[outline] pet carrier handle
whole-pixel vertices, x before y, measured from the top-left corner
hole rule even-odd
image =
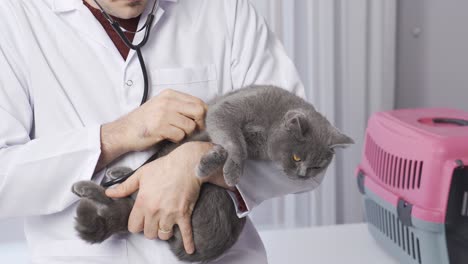
[[[468,122],[467,120],[451,118],[434,118],[433,121],[435,123],[444,124],[452,124],[460,126],[468,126]]]

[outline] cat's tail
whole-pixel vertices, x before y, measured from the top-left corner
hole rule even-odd
[[[92,244],[97,243],[101,243],[112,235],[110,231],[106,222],[105,218],[99,215],[99,211],[98,204],[91,200],[87,198],[82,198],[78,206],[77,211],[77,215],[75,218],[75,229],[78,233],[79,237],[88,242]]]

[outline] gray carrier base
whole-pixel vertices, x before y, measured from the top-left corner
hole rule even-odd
[[[458,168],[454,168],[447,205],[445,223],[434,223],[415,218],[411,214],[413,206],[400,199],[396,207],[377,195],[365,186],[366,176],[360,171],[357,178],[359,190],[363,195],[365,206],[365,211],[369,229],[380,245],[398,259],[401,263],[416,264],[468,264],[468,168],[460,160]]]
[[[415,218],[410,215],[405,219],[402,213],[398,214],[398,208],[390,204],[378,196],[370,190],[364,187],[364,198],[366,218],[369,224],[368,226],[370,231],[382,248],[383,248],[398,259],[400,263],[415,264],[449,264],[445,232],[445,225],[427,222]]]

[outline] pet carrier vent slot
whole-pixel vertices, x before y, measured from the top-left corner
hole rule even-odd
[[[405,189],[419,189],[421,185],[421,181],[423,166],[423,161],[407,159],[392,154],[386,151],[377,144],[375,142],[370,135],[367,135],[365,154],[368,161],[377,178],[378,178],[385,184],[394,188]]]
[[[465,191],[463,197],[462,206],[461,215],[464,216],[468,216],[468,192]]]
[[[419,238],[417,236],[410,228],[402,223],[395,214],[379,205],[372,200],[366,199],[365,204],[367,217],[367,221],[374,226],[384,235],[417,263],[422,264],[421,251]]]

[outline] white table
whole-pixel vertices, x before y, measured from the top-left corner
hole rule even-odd
[[[367,224],[354,224],[352,225],[341,225],[299,229],[268,231],[261,231],[260,234],[265,245],[268,254],[269,264],[330,264],[398,264],[399,262],[384,251],[378,246],[371,235],[368,230]]]
[[[17,264],[28,264],[29,262],[27,254],[27,247],[26,242],[22,241],[13,241],[15,242],[4,243],[0,243],[0,263]]]
[[[352,225],[346,225],[319,227],[303,229],[282,230],[272,231],[261,231],[260,234],[264,242],[267,252],[270,264],[307,264],[311,263],[322,264],[373,264],[377,263],[382,264],[399,264],[396,260],[392,259],[388,254],[378,247],[367,229],[367,224],[356,224]],[[26,246],[24,242],[18,241],[19,242],[0,243],[0,263],[27,264],[27,259]]]

